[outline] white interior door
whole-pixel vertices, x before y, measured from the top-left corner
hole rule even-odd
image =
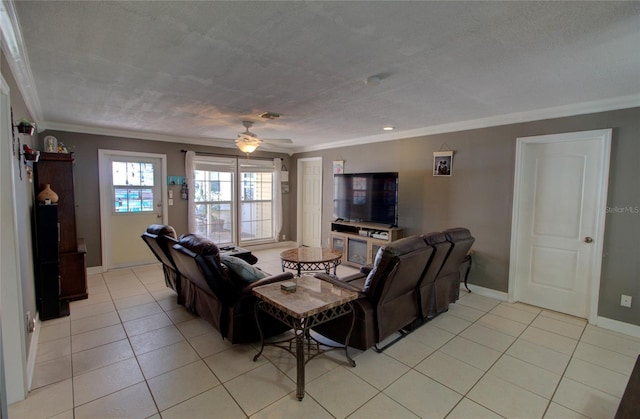
[[[317,247],[321,247],[322,204],[322,158],[310,158],[298,160],[298,189],[297,193],[298,197],[298,241],[301,246]]]
[[[594,131],[524,138],[518,139],[515,183],[510,282],[510,294],[514,300],[593,320],[596,316],[604,226],[610,148],[611,130]]]
[[[162,180],[166,178],[166,156],[157,154],[124,152],[99,150],[101,202],[102,243],[103,269],[110,269],[152,263],[157,261],[140,236],[149,224],[166,224],[167,215],[165,193],[166,186]]]

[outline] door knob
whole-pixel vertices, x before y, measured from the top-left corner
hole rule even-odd
[[[162,218],[162,216],[163,215],[159,214],[158,213],[157,218]]]
[[[592,238],[587,236],[588,237],[585,237],[583,241],[586,243],[592,243],[593,241],[593,239]]]

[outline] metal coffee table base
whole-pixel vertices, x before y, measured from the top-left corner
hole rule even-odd
[[[305,364],[316,356],[328,351],[344,349],[346,357],[350,366],[355,367],[356,363],[350,356],[348,352],[348,344],[355,322],[355,313],[351,302],[325,310],[310,316],[302,318],[296,318],[286,313],[265,301],[259,300],[255,306],[254,312],[261,338],[261,348],[253,359],[255,363],[263,352],[265,346],[275,346],[285,350],[296,358],[297,380],[296,395],[299,401],[303,400],[305,388]],[[311,328],[347,314],[352,314],[352,322],[345,340],[344,346],[333,346],[318,341],[310,335]],[[265,312],[293,329],[294,336],[289,339],[271,342],[265,342],[258,316],[259,310]],[[295,352],[291,347],[295,341]]]
[[[297,276],[301,276],[301,272],[306,272],[323,271],[330,275],[332,268],[333,270],[333,274],[336,276],[337,268],[341,263],[341,259],[337,259],[332,261],[318,262],[301,262],[286,260],[281,260],[282,271],[285,272],[285,269],[289,269],[297,271]]]

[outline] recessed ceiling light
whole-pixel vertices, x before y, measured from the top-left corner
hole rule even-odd
[[[392,131],[396,128],[393,126],[384,126],[383,129],[385,131]]]

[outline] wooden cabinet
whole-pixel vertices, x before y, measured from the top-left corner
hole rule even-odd
[[[331,229],[330,240],[332,249],[341,251],[343,255],[342,259],[342,263],[353,266],[372,265],[379,248],[391,242],[399,239],[403,237],[403,229],[395,227],[391,228],[386,225],[340,221],[331,222]]]
[[[87,298],[86,274],[85,259],[86,250],[83,239],[78,239],[76,225],[73,167],[74,159],[73,153],[41,153],[39,161],[34,164],[34,187],[36,195],[46,184],[50,184],[52,190],[58,194],[59,198],[57,205],[57,217],[59,225],[58,260],[58,268],[60,276],[60,299],[67,301]]]
[[[35,232],[37,240],[35,248],[36,252],[35,286],[37,307],[39,311],[40,320],[46,320],[64,316],[69,314],[69,306],[67,301],[60,301],[59,245],[58,210],[57,205],[37,205],[35,209]]]

